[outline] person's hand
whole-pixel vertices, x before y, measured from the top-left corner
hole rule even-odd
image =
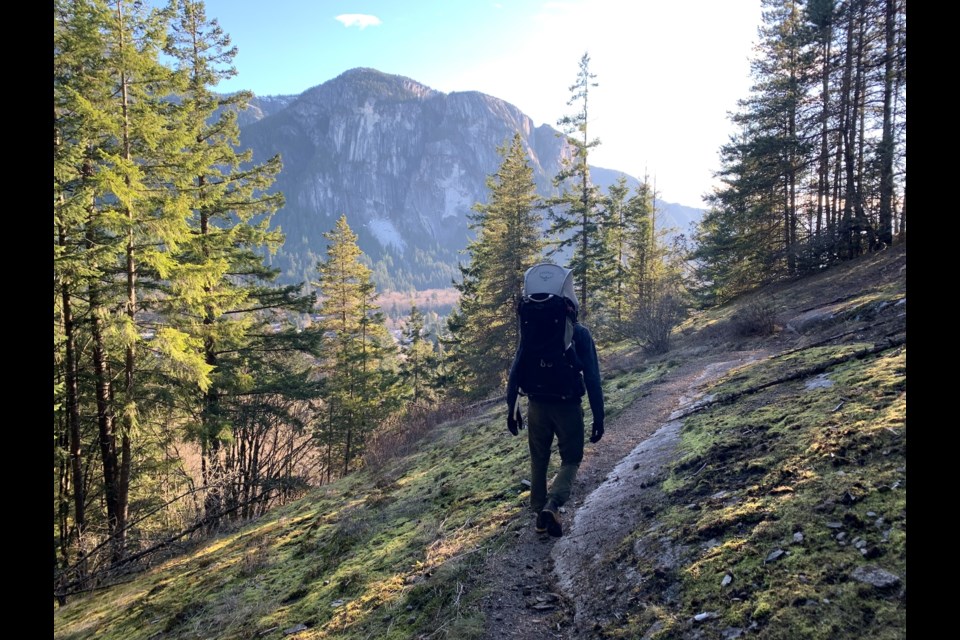
[[[508,429],[512,435],[517,436],[520,430],[524,428],[522,416],[518,410],[515,417],[513,413],[509,414],[507,420]]]
[[[600,421],[594,421],[592,428],[592,432],[589,442],[594,443],[600,441],[604,434],[604,424],[602,420]]]

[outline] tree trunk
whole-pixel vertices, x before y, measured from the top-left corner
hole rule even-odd
[[[122,558],[125,541],[127,516],[128,512],[131,453],[130,434],[134,431],[135,413],[136,409],[134,384],[135,354],[135,337],[127,343],[125,350],[124,381],[125,401],[120,438],[121,443],[118,474],[117,499],[117,536],[115,550],[119,553],[115,560]],[[128,206],[126,212],[129,224],[126,249],[126,314],[133,328],[135,326],[136,294],[136,274],[134,226],[134,211]],[[125,72],[121,71],[119,75],[123,124],[123,149],[125,161],[131,162],[130,124],[128,97],[128,80]],[[118,31],[120,35],[120,48],[125,47],[124,38],[122,4],[118,0],[117,7]],[[125,180],[128,189],[131,185],[128,176]]]
[[[830,95],[829,88],[830,72],[831,68],[830,58],[832,31],[828,26],[823,34],[822,49],[823,62],[822,67],[821,123],[820,140],[820,152],[818,170],[818,188],[817,217],[815,233],[818,237],[825,231],[830,238],[834,233],[830,211],[830,183],[829,176],[830,158],[828,141],[829,132]]]
[[[893,196],[894,192],[893,169],[894,142],[893,137],[893,98],[894,84],[895,32],[894,28],[896,19],[895,0],[886,0],[885,15],[885,41],[882,138],[878,151],[880,158],[880,200],[879,204],[878,237],[881,244],[890,245],[893,241]]]
[[[74,518],[79,555],[83,557],[84,540],[86,527],[85,508],[86,493],[82,467],[82,445],[80,428],[78,362],[76,347],[75,324],[73,317],[71,287],[64,281],[61,285],[62,315],[63,330],[65,338],[64,351],[67,432],[68,436],[70,465],[73,481]],[[61,226],[58,231],[61,246],[66,246],[66,233]]]
[[[583,149],[582,185],[581,186],[582,226],[581,250],[583,257],[583,272],[581,286],[580,315],[585,319],[589,316],[588,291],[588,275],[590,270],[589,255],[589,236],[588,232],[589,216],[589,197],[588,193],[589,183],[586,154],[586,145]],[[584,138],[586,138],[586,124],[584,124]]]
[[[854,225],[854,202],[856,197],[855,184],[855,166],[854,147],[856,136],[856,118],[857,106],[854,96],[853,77],[854,55],[855,23],[853,12],[849,13],[846,34],[846,53],[842,92],[843,120],[840,125],[844,173],[845,177],[842,220],[840,225],[841,235],[842,258],[850,258],[856,255],[856,243]]]
[[[858,35],[857,39],[853,106],[857,117],[857,151],[855,167],[856,177],[854,183],[854,203],[855,255],[860,255],[866,249],[873,248],[873,223],[867,216],[865,209],[866,190],[864,184],[865,161],[864,159],[866,110],[866,77],[864,57],[867,36],[866,31],[867,18],[866,13],[866,0],[860,0],[857,24]]]
[[[120,488],[120,473],[116,442],[116,429],[113,402],[112,377],[107,356],[104,333],[103,318],[108,312],[102,302],[97,283],[92,280],[88,285],[88,295],[91,330],[92,356],[94,368],[94,381],[98,431],[98,440],[101,456],[105,500],[107,511],[108,534],[111,540],[111,556],[115,561],[122,557],[123,547],[123,530],[119,527],[123,523],[122,510],[122,492]],[[95,204],[90,202],[85,240],[87,248],[93,252],[98,244],[93,232],[95,225]],[[83,168],[84,176],[93,177],[92,163],[86,161]],[[96,272],[96,263],[91,266]]]
[[[203,459],[204,481],[207,488],[204,505],[205,515],[208,519],[216,519],[223,508],[223,470],[220,458],[220,428],[221,400],[216,381],[212,381],[207,390],[203,392],[201,415],[201,431],[202,447],[205,454]],[[207,305],[202,322],[205,330],[204,349],[205,362],[215,373],[218,363],[218,357],[213,331],[215,316],[212,306]],[[210,232],[209,212],[201,209],[200,214],[200,237],[206,237]],[[205,241],[202,246],[204,260],[209,260],[209,251]],[[198,176],[198,187],[201,191],[206,181],[203,176]],[[209,296],[213,290],[207,285],[203,291]]]
[[[88,292],[91,312],[91,341],[92,341],[98,433],[98,438],[102,463],[105,499],[107,510],[108,532],[112,541],[112,558],[119,559],[122,555],[121,531],[117,528],[123,519],[120,515],[121,507],[120,475],[116,445],[115,420],[112,403],[113,398],[110,369],[107,361],[102,317],[103,307],[95,284],[91,284]]]
[[[797,115],[799,90],[798,90],[796,29],[797,19],[796,13],[797,9],[796,3],[791,4],[791,17],[789,22],[791,31],[789,52],[790,98],[787,117],[787,133],[789,149],[786,180],[786,226],[785,230],[787,265],[788,273],[792,275],[797,272],[796,253],[796,231],[797,221],[796,198],[796,178],[798,161],[797,144]]]
[[[347,429],[345,446],[343,470],[343,476],[347,475],[349,471],[349,464],[351,456],[352,434],[352,430],[349,426]]]

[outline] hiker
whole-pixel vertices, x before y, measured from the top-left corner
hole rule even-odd
[[[517,309],[520,326],[520,342],[510,372],[507,389],[508,429],[515,437],[524,426],[519,404],[519,394],[528,397],[527,425],[531,467],[530,507],[536,515],[535,531],[557,537],[563,536],[559,509],[569,498],[574,480],[583,456],[585,430],[582,397],[587,394],[593,417],[591,443],[599,442],[604,433],[604,405],[596,346],[588,329],[577,321],[578,307],[570,270],[552,264],[542,263],[532,267],[525,273],[523,295]],[[546,477],[554,436],[557,441],[561,465],[548,490]]]

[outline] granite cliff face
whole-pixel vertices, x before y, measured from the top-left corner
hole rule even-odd
[[[358,67],[297,96],[263,100],[241,128],[241,147],[250,148],[259,162],[280,153],[284,168],[273,188],[283,192],[287,202],[274,219],[286,235],[285,247],[273,260],[287,282],[314,279],[316,261],[324,255],[325,241],[322,234],[332,229],[336,219],[345,214],[362,250],[374,265],[377,282],[383,288],[417,288],[448,287],[457,273],[456,265],[470,237],[467,219],[473,205],[488,200],[487,177],[497,171],[502,160],[496,149],[521,133],[540,194],[553,195],[552,178],[559,170],[562,157],[570,152],[556,130],[546,125],[534,127],[532,120],[511,104],[479,92],[441,93],[408,78]],[[614,182],[621,173],[597,168],[592,171],[594,182],[604,187]],[[628,175],[631,186],[638,182]]]

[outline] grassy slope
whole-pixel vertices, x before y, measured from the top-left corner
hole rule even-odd
[[[283,632],[301,624],[308,628],[294,636],[299,640],[326,638],[409,638],[436,632],[451,638],[477,637],[484,626],[474,604],[482,593],[470,583],[485,554],[494,551],[509,532],[528,521],[523,516],[527,495],[521,480],[527,476],[526,439],[510,437],[505,428],[505,407],[499,404],[478,415],[438,427],[414,454],[394,460],[375,471],[368,470],[316,490],[300,501],[276,510],[240,530],[203,543],[192,552],[160,565],[132,582],[76,600],[55,611],[55,638],[77,640],[84,638],[131,640],[154,638],[289,638]],[[664,364],[607,376],[605,392],[611,415],[616,415],[667,368]]]
[[[723,629],[751,629],[767,638],[905,638],[906,499],[905,348],[895,348],[878,356],[850,361],[830,369],[831,388],[806,389],[804,381],[789,382],[687,419],[682,430],[684,454],[663,484],[671,501],[660,512],[662,531],[674,546],[685,550],[684,561],[672,572],[661,572],[656,559],[633,554],[633,542],[649,532],[639,531],[621,543],[620,559],[650,581],[636,588],[634,596],[643,606],[634,607],[629,623],[610,630],[610,637],[636,637],[651,628],[660,630],[651,637],[677,637],[695,626]],[[877,589],[850,578],[854,568],[871,564],[903,578],[889,590]],[[768,361],[745,368],[715,391],[762,380],[784,362]],[[796,356],[806,364],[836,355],[846,348],[821,348]],[[659,587],[679,578],[680,592],[658,592]],[[709,614],[702,623],[694,619],[701,613]]]
[[[663,484],[670,501],[658,507],[662,530],[683,553],[683,563],[667,572],[634,550],[646,532],[639,530],[616,546],[610,561],[633,569],[641,578],[633,588],[629,618],[600,633],[613,637],[680,637],[696,627],[710,634],[741,627],[771,638],[897,638],[905,636],[905,346],[827,368],[833,386],[807,391],[804,379],[776,384],[695,414],[685,421],[682,457]],[[477,415],[438,427],[415,453],[333,483],[234,532],[198,544],[192,551],[155,567],[130,582],[78,598],[54,611],[55,639],[236,638],[346,638],[481,637],[484,622],[477,606],[483,588],[472,580],[486,555],[512,540],[511,532],[529,523],[525,515],[526,440],[506,434],[503,407],[498,404]],[[861,350],[878,340],[851,338],[806,348],[734,371],[713,391],[722,397]],[[669,358],[606,371],[605,390],[612,417],[670,368]],[[833,331],[904,295],[903,281],[882,287],[860,287],[856,295],[844,297]],[[687,342],[707,335],[716,349],[720,327],[736,312],[736,305],[699,316],[683,331]],[[854,567],[872,564],[902,577],[897,586],[882,591],[849,578]],[[814,307],[820,294],[792,286],[768,295],[775,305],[797,309]],[[692,619],[698,613],[717,613],[701,623]],[[785,551],[777,560],[765,561],[777,549]]]
[[[710,390],[717,403],[686,418],[682,430],[681,455],[663,482],[665,503],[651,506],[657,525],[621,540],[609,563],[635,578],[628,599],[628,618],[599,632],[604,638],[734,638],[747,631],[750,637],[797,639],[868,638],[906,638],[906,396],[905,279],[889,275],[901,262],[872,259],[763,296],[772,309],[795,312],[830,303],[833,313],[786,351],[730,372]],[[854,577],[867,566],[897,576],[897,582],[877,588]],[[698,320],[703,326],[732,321],[738,310],[755,301],[745,300],[730,310],[714,310]],[[664,560],[663,547],[671,553],[679,562]],[[649,552],[654,537],[660,553]]]

